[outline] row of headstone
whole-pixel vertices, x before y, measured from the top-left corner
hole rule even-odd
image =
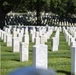
[[[54,29],[54,28],[49,28],[47,32],[45,28],[43,28],[41,29],[42,33],[41,35],[42,39],[41,38],[40,43],[36,43],[33,47],[33,66],[35,66],[41,68],[46,68],[47,70],[48,60],[47,55],[48,57],[47,51],[48,49],[46,45],[45,44],[45,39],[43,40],[44,37],[46,37],[42,35],[46,35],[48,37],[50,37],[50,36],[52,33]],[[22,36],[18,30],[18,33],[16,29],[15,32],[12,38],[12,42],[13,52],[20,52],[20,61],[28,61],[29,57],[29,39],[28,30],[26,31],[24,35],[23,34]],[[56,42],[55,47],[57,47],[58,50],[59,41],[59,37],[60,29],[59,28],[55,28],[56,31],[55,38],[55,44]],[[35,38],[41,37],[39,35],[39,34],[40,33],[36,31],[35,34]],[[24,41],[21,41],[20,37],[21,39],[23,37],[24,37]],[[34,34],[33,32],[32,36]],[[21,35],[21,37],[19,36]],[[48,39],[50,38],[46,38]],[[42,44],[41,42],[42,40]],[[18,34],[15,34],[16,33]],[[9,40],[9,37],[8,38]],[[42,60],[39,60],[40,59]]]
[[[52,39],[52,51],[58,51],[59,41],[60,30],[61,29],[57,28],[55,35]]]
[[[67,21],[62,22],[60,21],[58,22],[59,26],[65,26],[70,27],[68,26],[72,27],[72,26],[76,27],[76,23],[72,23]]]
[[[10,27],[8,28],[4,26],[3,29],[4,31],[10,34],[11,34],[11,28]]]
[[[75,38],[73,37],[72,36],[67,30],[67,28],[66,30],[64,26],[63,28],[63,32],[65,36],[66,40],[67,43],[68,41],[68,45],[71,46],[74,41],[75,43]]]
[[[75,38],[71,36],[73,35],[73,32],[72,32],[73,30],[70,29],[68,28],[68,29],[65,29],[65,27],[63,27],[63,33],[64,33],[66,40],[66,42],[68,42],[68,45],[70,45],[70,50],[71,50],[71,73],[72,75],[76,75],[76,41],[75,41]],[[72,33],[70,34],[70,33]],[[69,32],[70,32],[70,33]],[[72,34],[72,35],[71,34]]]
[[[48,32],[46,32],[46,30],[42,30],[43,32],[39,32],[35,30],[35,28],[33,28],[33,30],[32,29],[30,33],[31,33],[31,36],[33,36],[34,38],[35,45],[33,46],[33,66],[38,67],[38,68],[44,68],[44,69],[47,69],[48,67],[47,65],[48,65],[48,53],[47,52],[48,49],[47,49],[47,46],[45,45],[45,39],[44,38],[46,37],[44,35],[45,35],[47,36],[50,37],[51,34],[52,34],[53,31],[53,28],[49,28]],[[25,43],[21,43],[21,49],[20,49],[20,61],[27,61],[28,60],[28,58],[26,59],[26,57],[28,57],[28,44],[27,44],[27,47],[25,47]],[[28,35],[25,36],[25,38],[28,37]],[[28,43],[27,39],[25,39],[27,42]],[[47,39],[49,39],[48,37]],[[45,34],[48,34],[48,35]],[[43,32],[45,32],[43,33]],[[40,39],[42,39],[40,40]],[[40,34],[39,34],[40,33]],[[47,42],[47,41],[46,41]]]
[[[26,14],[17,13],[19,14],[11,13],[11,15],[5,17],[5,25],[20,25],[21,24],[21,25],[28,25],[28,24],[30,25],[31,23],[36,24],[37,21],[36,12],[32,12],[28,14],[27,12]],[[41,13],[41,24],[44,24],[44,25],[48,23],[48,24],[52,22],[52,24],[54,24],[54,25],[59,25],[59,26],[76,26],[76,23],[75,22],[74,19],[69,18],[68,20],[67,18],[63,18],[62,19],[59,16],[51,13],[43,13],[43,12]],[[30,22],[32,22],[30,23]],[[14,15],[13,14],[14,14]]]
[[[37,67],[38,68],[42,68],[47,69],[48,67],[48,50],[47,52],[48,49],[46,44],[45,46],[45,42],[47,42],[47,38],[48,40],[53,32],[53,28],[49,28],[47,32],[46,29],[47,28],[40,28],[39,31],[34,30],[36,29],[31,30],[31,33],[30,31],[33,41],[32,41],[33,43],[35,39],[35,45],[33,47],[33,66]]]
[[[71,73],[72,75],[76,75],[76,40],[75,42],[76,36],[76,27],[69,27],[68,26],[67,31],[72,35],[70,48],[71,52]]]
[[[75,38],[76,38],[76,27],[67,27],[68,32]]]
[[[34,27],[33,30],[30,31],[30,34],[32,38],[32,42],[35,42],[35,44],[44,44],[46,41],[47,43],[47,41],[50,37],[53,31],[53,26],[52,28],[48,27],[48,31],[46,31],[46,27],[40,27],[38,32],[37,30],[36,32],[36,29]]]
[[[12,46],[12,52],[20,52],[20,61],[27,61],[29,57],[28,55],[29,45],[29,34],[28,33],[24,34],[24,37],[23,35],[19,32],[18,34],[17,31],[14,30],[13,33],[13,35],[7,32],[6,29],[9,30],[6,28],[3,29],[6,31],[4,31],[0,29],[0,38],[5,42],[6,42],[7,47],[8,46]],[[27,47],[28,44],[28,49]],[[24,38],[23,40],[23,36]],[[24,49],[25,47],[25,51]],[[25,54],[25,58],[24,56]],[[27,32],[28,32],[28,31],[27,30]]]
[[[48,66],[48,58],[47,49],[48,49],[46,45],[44,44],[39,44],[41,43],[34,45],[33,48],[33,66],[40,68],[44,68],[47,69],[48,68],[47,64]],[[13,40],[12,44],[14,42],[13,46],[14,45],[13,49],[14,48],[15,49],[14,52],[20,52],[20,61],[28,61],[29,57],[29,48],[28,50],[29,46],[28,48],[29,44],[29,43],[26,39],[26,37],[29,37],[29,35],[24,35],[25,38],[23,39],[27,41],[25,41],[20,43],[19,38],[18,37],[20,36],[13,36],[12,40]],[[71,67],[72,65],[71,72],[72,74],[76,74],[76,65],[75,67],[76,63],[75,65],[76,61],[76,58],[75,60],[76,56],[76,51],[75,53],[76,47],[75,49],[76,45],[76,44],[73,44],[73,47],[71,47],[72,52],[71,59],[72,59],[71,62]],[[56,28],[55,31],[56,29],[55,40],[56,46],[55,47],[59,44],[58,40],[59,42],[59,31],[60,33],[59,29]],[[63,32],[64,32],[66,38],[67,38],[68,41],[68,37],[66,37],[68,34],[69,34],[65,28],[63,28]],[[48,29],[50,30],[46,33],[50,34],[51,31],[51,34],[53,30],[51,29],[52,30]],[[2,38],[4,33],[2,33],[3,31],[1,33],[1,29],[0,31],[0,35],[3,35],[1,36]],[[9,38],[7,35],[8,39],[9,39]],[[46,34],[45,32],[44,34]]]
[[[10,46],[12,46],[12,35],[11,34],[4,31],[0,29],[0,37],[3,41],[4,42],[6,43],[7,47]]]
[[[23,41],[22,42],[20,41],[19,36],[13,36],[13,37],[12,36],[10,37],[11,34],[8,35],[6,35],[6,39],[7,39],[8,43],[10,38],[12,39],[12,47],[13,47],[13,52],[20,52],[20,61],[28,61],[29,58],[29,38],[28,37],[30,36],[27,34],[28,33],[28,31],[26,31],[26,34],[24,35],[24,39],[25,41]],[[41,44],[40,43],[33,46],[33,66],[38,67],[38,68],[44,68],[47,69],[49,67],[47,66],[48,65],[48,53],[47,53],[48,51],[47,52],[48,48],[47,48],[47,45],[46,45],[43,43]],[[71,63],[72,63],[72,73],[76,74],[76,67],[75,67],[76,60],[74,58],[76,58],[76,52],[74,50],[76,50],[75,46],[76,47],[76,44],[73,44],[73,48],[74,50],[71,50],[75,52],[72,52],[72,56],[71,57],[73,59]],[[54,42],[56,43],[54,44],[55,45],[54,47],[57,47],[58,50],[58,45],[59,45],[59,33],[60,33],[60,29],[59,28],[58,29],[57,28],[55,29],[56,30],[55,37],[54,37]],[[48,35],[46,35],[47,36],[51,35],[53,31],[53,28],[49,28],[49,30],[47,32],[44,33],[44,36],[45,34],[48,34]],[[69,34],[66,29],[63,27],[63,30],[65,37]],[[0,37],[3,37],[4,34],[4,31],[0,30]],[[75,53],[75,55],[73,56],[73,53]],[[69,38],[67,37],[67,38]],[[48,39],[50,39],[48,38]],[[26,39],[28,39],[26,40]],[[6,34],[6,33],[5,33]],[[38,35],[37,36],[38,36]],[[11,37],[12,37],[12,38]],[[27,40],[28,40],[28,41]]]

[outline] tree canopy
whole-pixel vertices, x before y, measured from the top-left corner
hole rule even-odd
[[[50,7],[52,12],[57,14],[61,16],[65,16],[75,14],[76,12],[76,1],[74,0],[51,0],[50,3]]]
[[[37,13],[37,17],[39,21],[40,18],[40,12],[43,11],[48,12],[49,11],[53,13],[58,14],[60,16],[66,16],[74,14],[76,14],[76,0],[0,0],[0,28],[3,24],[4,26],[3,22],[4,18],[7,13],[11,11],[18,12],[23,12],[32,11],[36,11]]]
[[[50,11],[59,15],[70,14],[74,14],[76,11],[76,0],[0,0],[0,9],[2,12],[3,13],[7,13],[11,11],[21,12],[25,12],[29,10],[32,11],[36,10],[37,12],[37,10],[42,11],[47,11],[45,12]]]

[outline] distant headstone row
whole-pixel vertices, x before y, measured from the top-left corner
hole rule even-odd
[[[64,26],[63,28],[63,32],[65,36],[66,40],[66,43],[67,41],[69,46],[70,44],[71,54],[71,71],[72,75],[76,75],[76,35],[75,37],[76,32],[76,28],[72,27],[68,27],[66,30]]]
[[[5,25],[30,25],[35,24],[33,25],[37,24],[37,21],[36,12],[30,12],[26,13],[22,13],[24,14],[18,13],[8,13],[8,14],[5,18]],[[53,26],[53,25],[64,26],[75,26],[76,28],[76,18],[72,18],[68,17],[70,18],[64,17],[59,17],[59,16],[52,13],[46,13],[42,12],[41,15],[41,25],[46,25],[47,24]]]

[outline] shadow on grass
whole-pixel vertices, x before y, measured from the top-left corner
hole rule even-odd
[[[2,42],[4,41],[0,39],[0,42]]]
[[[12,52],[11,49],[10,51],[6,51],[8,52]]]
[[[7,45],[3,43],[0,45],[5,46]]]
[[[12,61],[15,61],[20,62],[20,59],[12,59]]]
[[[71,72],[63,71],[64,70],[59,70],[55,72],[59,73],[63,73],[67,75],[71,75]]]
[[[51,48],[50,50],[49,48],[48,51],[52,52]]]

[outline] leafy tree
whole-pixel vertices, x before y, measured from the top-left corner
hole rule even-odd
[[[11,11],[20,12],[26,12],[30,10],[30,11],[34,11],[35,10],[37,14],[37,25],[40,25],[41,23],[41,17],[40,19],[41,15],[42,10],[43,11],[48,12],[46,11],[50,11],[56,14],[57,14],[62,17],[63,16],[67,16],[72,14],[76,14],[76,0],[0,0],[0,28],[3,28],[4,24],[4,19],[7,13]]]
[[[18,5],[21,1],[22,0],[0,0],[0,28],[2,29],[4,25],[4,19],[7,13],[13,10],[14,7]]]
[[[76,1],[74,0],[51,0],[50,3],[50,7],[52,12],[59,15],[60,16],[66,16],[74,14],[76,11]]]
[[[29,2],[30,5],[28,5],[28,10],[35,11],[36,11],[37,17],[37,25],[41,25],[41,12],[44,11],[46,12],[51,10],[49,10],[50,8],[50,0],[29,0],[30,4]]]
[[[48,10],[48,4],[50,3],[48,1],[50,1],[50,0],[0,0],[0,28],[3,28],[4,25],[4,19],[7,13],[11,11],[16,11],[16,12],[25,12],[29,10],[31,11],[35,10],[37,12],[37,24],[42,24],[40,22],[41,19],[40,19],[41,14],[40,14],[41,11],[46,10],[47,11]],[[47,10],[46,9],[47,9]]]

